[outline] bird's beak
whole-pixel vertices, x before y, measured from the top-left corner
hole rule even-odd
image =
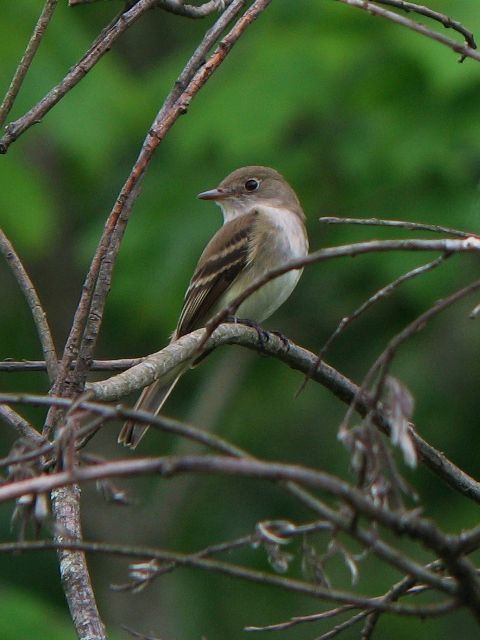
[[[209,200],[220,200],[229,196],[228,192],[218,188],[202,192],[197,195],[198,199]]]

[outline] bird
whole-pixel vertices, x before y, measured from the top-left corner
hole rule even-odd
[[[218,187],[198,194],[198,198],[216,203],[222,210],[223,224],[208,243],[200,257],[186,292],[182,309],[171,342],[205,325],[216,313],[225,308],[254,282],[275,268],[282,267],[292,260],[307,256],[309,247],[304,211],[294,190],[279,172],[272,168],[263,166],[245,166],[234,171],[221,181]],[[236,318],[260,324],[274,313],[289,297],[301,276],[302,268],[289,271],[265,284],[242,302],[237,310]],[[164,381],[159,378],[143,390],[134,408],[157,415],[179,379],[189,365],[186,365],[175,378]],[[129,419],[123,426],[117,442],[134,449],[149,427]]]

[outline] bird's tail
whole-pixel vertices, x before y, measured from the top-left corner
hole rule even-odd
[[[154,415],[158,415],[163,405],[177,383],[181,375],[181,372],[173,380],[166,381],[159,379],[144,389],[134,407],[135,410],[141,410],[150,412]],[[150,426],[144,423],[140,424],[133,420],[129,420],[123,425],[118,438],[118,442],[134,450]]]

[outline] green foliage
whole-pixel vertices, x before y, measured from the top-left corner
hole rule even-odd
[[[369,238],[414,235],[388,230],[320,226],[320,215],[401,218],[475,230],[478,226],[480,163],[480,66],[471,60],[459,65],[452,50],[380,19],[331,1],[303,2],[276,0],[241,40],[160,147],[146,177],[126,235],[109,298],[98,356],[115,358],[158,351],[174,327],[188,279],[201,249],[220,223],[220,213],[211,204],[197,201],[194,196],[243,164],[269,164],[281,170],[295,186],[308,213],[311,248]],[[25,259],[44,302],[59,345],[68,330],[84,276],[107,216],[163,98],[212,19],[193,22],[156,10],[133,29],[62,102],[0,158],[0,223]],[[214,378],[224,356],[216,355],[185,379],[169,402],[168,411],[180,418],[217,426],[219,432],[260,457],[311,464],[346,477],[349,458],[335,436],[345,408],[312,382],[296,400],[292,400],[301,377],[273,362],[251,357],[234,380]],[[230,481],[220,492],[213,481],[162,486],[138,482],[139,504],[122,514],[122,527],[117,527],[118,511],[104,509],[96,495],[90,495],[85,520],[89,537],[190,549],[249,532],[263,518],[306,518],[307,514],[271,486],[265,489],[265,502],[259,501],[258,486]],[[478,474],[477,439],[480,330],[467,318],[474,299],[447,312],[403,349],[393,370],[416,396],[415,420],[423,435],[472,474]],[[106,616],[113,626],[142,614],[141,631],[192,639],[203,633],[211,640],[240,637],[242,625],[270,622],[315,610],[316,604],[198,574],[166,575],[152,591],[135,596],[108,592],[108,583],[126,580],[122,570],[98,563],[94,577]],[[268,322],[311,350],[319,350],[338,322],[377,289],[428,257],[388,253],[308,268],[290,301]],[[389,339],[435,300],[475,277],[479,260],[458,256],[439,270],[405,286],[351,327],[329,352],[331,363],[358,381]],[[19,117],[64,75],[119,7],[113,2],[98,3],[71,9],[61,2],[11,116]],[[52,592],[41,602],[5,586],[0,613],[0,635],[7,638],[42,637],[32,621],[49,619],[48,638],[67,637],[54,607],[63,606]],[[2,288],[7,294],[0,310],[1,357],[37,357],[35,334],[4,265],[0,265]],[[5,90],[41,4],[26,0],[2,6],[0,89]],[[445,529],[473,525],[477,512],[452,492],[448,494],[424,469],[410,478]],[[380,630],[393,640],[415,630],[417,638],[474,637],[470,622],[463,617],[447,622],[383,621]],[[462,21],[480,35],[478,3],[433,0],[427,4]],[[393,572],[371,570],[361,574],[372,593],[382,593],[398,576]],[[3,374],[2,389],[32,389],[45,379],[7,376]],[[215,381],[233,392],[227,404],[217,409],[209,384]],[[171,450],[181,445],[153,434],[143,451]],[[335,565],[333,579],[340,588],[350,588],[348,573]],[[13,563],[1,564],[4,584],[15,582]],[[311,638],[324,628],[294,630],[289,638]],[[111,432],[100,441],[107,455],[114,454]],[[267,567],[264,555],[251,551],[259,568]],[[193,619],[176,615],[192,604]],[[58,578],[41,566],[47,582]],[[4,451],[14,437],[3,435]]]
[[[72,636],[70,622],[66,614],[25,589],[6,588],[4,586],[0,588],[0,635],[5,640],[30,640],[34,638],[38,640],[70,640]]]

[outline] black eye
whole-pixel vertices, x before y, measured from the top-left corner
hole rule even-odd
[[[253,178],[252,179],[248,179],[245,183],[245,189],[250,192],[256,190],[259,186],[259,181]]]

